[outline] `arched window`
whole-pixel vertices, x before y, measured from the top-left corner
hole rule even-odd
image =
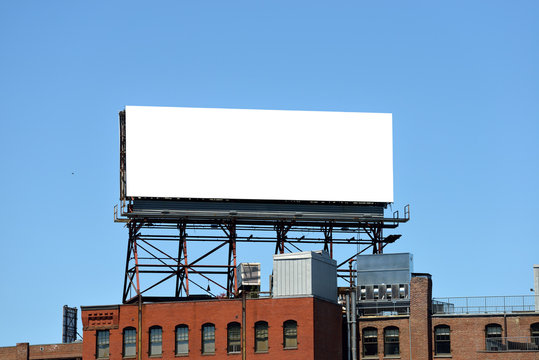
[[[384,330],[384,356],[391,355],[400,355],[399,342],[399,329],[396,327],[386,327]]]
[[[363,329],[362,344],[363,342],[363,356],[378,355],[378,334],[376,328],[370,327]]]
[[[297,348],[297,322],[293,320],[288,320],[283,323],[283,345],[285,349],[292,349]]]
[[[123,357],[135,357],[136,355],[136,329],[132,327],[128,327],[123,330]]]
[[[97,358],[109,358],[109,330],[97,330],[96,337],[96,352]]]
[[[539,323],[535,323],[530,326],[530,328],[531,342],[537,345],[539,345]]]
[[[150,328],[149,354],[151,356],[158,356],[162,354],[162,328],[159,326],[154,326]]]
[[[489,324],[485,328],[486,351],[498,351],[502,350],[502,329],[501,325],[497,324]]]
[[[267,352],[269,348],[268,345],[268,323],[264,321],[260,321],[255,323],[255,352]]]
[[[211,323],[207,323],[202,326],[202,353],[205,354],[214,354],[215,352],[215,325]]]
[[[175,332],[176,344],[176,349],[175,351],[176,355],[187,355],[189,352],[189,336],[188,332],[189,330],[187,325],[181,324],[183,325],[180,325],[176,326]]]
[[[227,325],[227,353],[241,353],[241,325],[236,322],[232,322]]]
[[[435,354],[451,354],[450,337],[450,327],[446,325],[439,325],[434,328],[435,342]]]

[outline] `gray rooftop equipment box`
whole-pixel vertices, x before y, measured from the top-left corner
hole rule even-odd
[[[308,251],[296,253],[280,254],[273,256],[273,297],[276,298],[305,296],[312,296],[336,303],[337,301],[337,280],[336,261],[331,258],[327,252],[321,251]]]
[[[237,266],[238,282],[238,286],[260,286],[260,282],[261,264],[259,263],[241,263]]]
[[[413,255],[409,253],[396,253],[392,254],[359,255],[357,259],[357,285],[402,284],[409,284],[411,279],[411,274],[413,271]]]

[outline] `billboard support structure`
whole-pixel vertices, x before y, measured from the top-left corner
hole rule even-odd
[[[354,252],[383,253],[385,246],[395,241],[400,235],[383,236],[383,229],[394,229],[411,218],[408,204],[401,219],[395,211],[392,218],[384,218],[384,210],[393,200],[392,114],[226,109],[127,107],[120,114],[120,207],[114,210],[115,221],[125,223],[129,233],[122,301],[126,303],[178,300],[202,296],[194,295],[196,287],[209,296],[232,298],[238,296],[237,260],[239,243],[270,243],[275,245],[275,254],[301,250],[302,244],[319,247],[333,258],[337,246],[354,246]],[[338,265],[338,276],[348,281],[353,272],[345,265],[355,260],[357,253]],[[346,171],[346,176],[337,176],[331,172],[311,174],[322,163]],[[219,160],[225,154],[233,154],[238,166],[231,166]],[[199,254],[202,247],[188,245],[197,242],[215,245]],[[267,164],[279,164],[281,172],[275,173],[267,170]],[[298,165],[291,158],[301,159],[302,170],[298,172]],[[220,174],[218,182],[212,180],[216,173]],[[294,175],[282,177],[282,173]]]
[[[77,333],[77,307],[70,307],[64,304],[63,309],[63,315],[62,338],[62,343],[71,343],[76,341]]]
[[[233,298],[238,296],[237,259],[237,243],[275,243],[275,254],[282,254],[286,252],[301,251],[302,244],[314,245],[319,244],[321,250],[326,251],[333,257],[335,246],[363,246],[358,254],[370,251],[374,254],[383,253],[385,246],[395,241],[398,235],[383,236],[383,229],[395,229],[401,223],[406,222],[410,218],[361,219],[355,223],[330,220],[318,222],[297,220],[292,221],[270,220],[220,219],[195,219],[171,217],[139,217],[129,211],[114,219],[119,222],[126,222],[129,232],[122,303],[136,303],[140,298],[142,302],[171,301],[202,296],[193,294],[193,286],[211,297]],[[187,256],[188,243],[198,243],[215,243],[214,247],[193,259]],[[338,260],[338,276],[348,281],[351,275],[348,265],[357,255],[357,253],[343,261]],[[173,293],[154,295],[162,286],[171,281],[175,282]],[[199,231],[204,229],[204,235],[189,235],[188,230]],[[170,251],[170,244],[177,247],[174,253]],[[171,232],[165,235],[163,230],[174,230],[175,234]],[[218,254],[226,249],[224,258]],[[404,214],[409,214],[408,205]],[[368,235],[361,239],[361,234]]]

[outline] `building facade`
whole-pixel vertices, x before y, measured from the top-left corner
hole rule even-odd
[[[342,310],[340,305],[314,297],[272,298],[243,299],[220,299],[142,304],[140,313],[142,325],[139,330],[139,305],[90,306],[82,307],[83,335],[83,359],[172,359],[183,357],[191,359],[224,358],[242,358],[242,338],[245,334],[245,354],[247,358],[286,359],[342,359]]]
[[[19,343],[14,346],[4,347],[0,347],[0,359],[3,360],[82,360],[82,342],[73,342],[75,343],[61,344],[54,344],[32,345],[28,343]]]
[[[412,275],[410,286],[410,304],[408,313],[391,315],[386,314],[358,316],[358,341],[359,359],[387,359],[392,358],[416,360],[445,359],[450,358],[456,360],[499,360],[497,359],[524,360],[539,359],[539,313],[533,308],[505,306],[489,311],[480,307],[476,309],[471,308],[469,313],[457,311],[449,304],[445,304],[445,311],[433,311],[432,282],[429,274]]]

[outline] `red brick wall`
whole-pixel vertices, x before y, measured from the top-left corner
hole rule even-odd
[[[519,352],[491,353],[482,352],[485,350],[485,327],[489,324],[499,324],[502,328],[502,337],[507,333],[507,337],[522,336],[530,336],[530,325],[539,321],[539,314],[535,315],[530,315],[520,314],[518,315],[507,315],[504,322],[504,316],[470,316],[434,316],[432,319],[433,327],[439,325],[446,325],[450,327],[451,350],[452,359],[457,360],[468,360],[472,354],[474,359],[539,359],[539,352],[529,352],[525,353]]]
[[[419,359],[423,360],[432,359],[432,328],[431,323],[432,285],[430,276],[416,276],[411,278],[410,293],[410,326],[412,330],[411,334],[412,352],[412,359]]]
[[[320,300],[314,302],[314,359],[318,360],[337,359],[342,359],[342,344],[341,340],[342,334],[342,308],[336,305],[325,301]]]
[[[16,360],[17,358],[17,349],[15,346],[12,346],[8,347],[0,347],[0,359],[5,360]]]
[[[364,317],[359,319],[359,330],[358,335],[360,342],[358,349],[358,353],[361,359],[363,359],[363,348],[362,341],[363,329],[369,327],[373,327],[377,329],[378,341],[378,359],[384,359],[384,328],[392,326],[399,328],[399,341],[400,359],[410,359],[410,335],[408,328],[409,321],[408,316],[395,316],[393,317]]]
[[[18,343],[17,346],[11,347],[0,347],[0,360],[38,360],[75,359],[82,359],[82,343],[79,343],[63,344],[30,345],[27,343]]]
[[[31,345],[29,348],[29,360],[52,359],[82,359],[82,343],[78,342],[79,343],[61,344]]]
[[[363,317],[359,319],[360,337],[364,328],[373,327],[378,330],[378,355],[377,359],[383,359],[384,346],[383,329],[389,326],[397,326],[400,331],[400,358],[404,360],[411,359],[415,360],[448,358],[447,355],[434,356],[434,327],[438,325],[446,325],[450,327],[451,359],[456,360],[539,360],[539,351],[517,352],[486,352],[485,339],[485,326],[492,323],[500,325],[502,329],[502,336],[514,337],[521,336],[530,337],[530,324],[539,323],[539,313],[529,313],[498,315],[441,315],[431,316],[431,296],[432,286],[429,277],[412,277],[410,316]],[[360,342],[359,350],[362,355],[362,343]],[[410,356],[410,343],[412,350],[412,356]],[[407,332],[410,326],[410,333]]]
[[[290,298],[288,299],[248,299],[246,309],[246,349],[248,358],[283,359],[314,359],[315,339],[315,319],[314,312],[315,304],[321,311],[320,320],[328,320],[338,318],[335,314],[340,313],[340,307],[315,298]],[[241,359],[241,354],[227,354],[227,324],[231,322],[242,322],[242,303],[240,299],[232,300],[215,300],[149,304],[143,305],[142,338],[143,359],[148,359],[149,335],[149,327],[156,325],[161,326],[163,331],[163,350],[162,359],[175,359],[175,326],[186,323],[189,327],[189,359],[207,359],[206,355],[201,354],[201,326],[207,322],[215,324],[215,340],[216,354],[213,358]],[[118,317],[118,326],[110,325],[110,360],[122,359],[122,331],[127,326],[138,327],[138,307],[134,305],[124,305],[113,311],[112,318]],[[92,326],[87,314],[92,312],[83,310],[82,315],[84,331],[83,360],[95,359],[96,345],[96,329],[104,326]],[[269,326],[268,332],[269,352],[265,354],[254,353],[254,324],[258,321],[267,321]],[[298,327],[298,350],[283,350],[283,322],[287,320],[296,320]],[[320,350],[325,352],[332,351],[340,353],[340,330],[331,333],[324,329],[325,344]],[[340,319],[331,327],[340,329]],[[327,327],[327,323],[319,325]]]

